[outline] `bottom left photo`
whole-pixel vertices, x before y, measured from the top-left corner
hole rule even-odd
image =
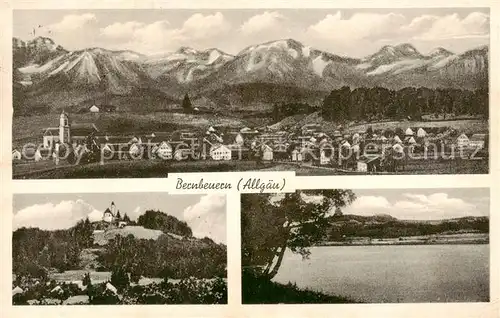
[[[226,196],[217,194],[203,195],[175,195],[155,193],[93,193],[71,194],[15,194],[13,198],[12,269],[12,303],[17,305],[170,304],[227,304]]]

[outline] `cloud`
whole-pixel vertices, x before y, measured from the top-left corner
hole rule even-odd
[[[365,215],[388,214],[400,219],[428,220],[452,218],[459,217],[488,215],[487,209],[481,209],[477,205],[459,198],[454,198],[445,193],[440,192],[427,195],[415,193],[404,193],[401,198],[392,203],[382,196],[360,196],[346,209],[345,213],[361,215]]]
[[[390,207],[390,203],[389,202],[385,197],[381,196],[361,196],[352,203],[351,207],[357,209],[381,209]]]
[[[264,13],[253,16],[246,21],[241,25],[240,30],[243,35],[251,35],[256,33],[267,32],[271,30],[275,30],[281,27],[283,23],[287,19],[283,15],[277,12],[273,12],[265,11]]]
[[[463,51],[479,45],[485,44],[489,36],[489,14],[480,12],[472,12],[465,16],[461,16],[457,13],[447,14],[424,14],[412,17],[405,14],[392,12],[386,13],[377,13],[361,12],[348,16],[339,11],[333,14],[328,14],[322,19],[306,27],[304,31],[297,36],[311,45],[340,54],[362,57],[372,53],[384,45],[394,45],[409,42],[420,47],[424,51],[429,51],[434,48],[440,46],[448,47],[451,51]]]
[[[213,194],[208,195],[202,196],[198,202],[188,207],[184,211],[184,219],[193,230],[193,235],[196,237],[202,238],[206,236],[209,237],[216,242],[226,243],[226,199],[225,195]]]
[[[227,32],[230,28],[230,24],[224,17],[222,13],[218,12],[212,15],[205,15],[198,13],[193,15],[185,21],[182,28],[177,31],[183,34],[187,37],[197,39],[199,38],[210,37],[223,33]]]
[[[329,14],[323,19],[308,27],[306,34],[316,37],[333,41],[347,41],[351,43],[355,41],[370,38],[383,37],[392,34],[396,34],[405,23],[406,19],[402,14],[390,13],[386,14],[370,13],[355,13],[349,18],[343,18],[341,11],[339,11],[335,14]]]
[[[174,50],[181,46],[186,45],[190,46],[194,44],[198,41],[205,42],[229,31],[230,25],[221,12],[205,15],[198,13],[191,16],[185,21],[180,28],[173,28],[168,20],[160,20],[148,24],[135,21],[130,21],[122,23],[115,23],[100,29],[100,34],[105,38],[117,41],[121,41],[118,46],[129,48],[145,53],[154,53],[163,52],[167,50]]]
[[[111,38],[120,39],[125,39],[129,37],[138,29],[144,26],[144,23],[139,22],[135,21],[130,21],[123,23],[117,22],[113,24],[107,26],[101,29],[101,35]]]
[[[37,204],[19,210],[13,217],[13,225],[14,229],[22,227],[37,227],[46,230],[66,229],[75,225],[78,221],[87,217],[88,215],[90,221],[96,221],[102,217],[102,212],[97,210],[91,205],[80,199],[75,201],[62,201],[55,204],[53,203]]]
[[[427,17],[427,23],[417,22],[415,24],[420,26],[422,33],[415,35],[414,39],[429,41],[434,41],[448,39],[455,39],[481,37],[489,37],[489,15],[478,12],[473,12],[462,19],[456,13],[440,17],[432,16]],[[423,27],[424,25],[428,28]]]
[[[49,30],[59,32],[68,32],[77,30],[82,29],[88,25],[97,22],[97,17],[93,14],[89,13],[85,13],[80,15],[72,14],[64,16],[62,20],[56,23],[49,25],[48,28]]]

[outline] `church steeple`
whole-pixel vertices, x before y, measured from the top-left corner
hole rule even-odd
[[[67,114],[63,110],[60,115],[59,122],[59,140],[61,144],[68,143],[70,143],[70,134],[69,119]]]
[[[114,216],[116,216],[116,207],[114,201],[112,201],[111,204],[110,208],[111,212],[113,215]]]

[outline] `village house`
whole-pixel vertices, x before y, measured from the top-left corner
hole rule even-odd
[[[294,149],[293,151],[292,149],[291,156],[291,161],[298,162],[302,161],[302,155],[301,151],[297,150],[299,149]]]
[[[457,137],[456,141],[456,145],[460,148],[464,148],[469,146],[469,139],[465,133],[463,133]]]
[[[393,145],[392,148],[395,151],[399,153],[403,153],[404,152],[404,148],[401,144],[397,143]]]
[[[261,148],[262,154],[262,160],[267,161],[272,161],[273,159],[273,150],[269,145],[264,144]]]
[[[213,146],[210,150],[210,157],[214,160],[231,160],[232,156],[232,151],[225,145],[221,144]]]
[[[155,150],[155,154],[160,158],[164,160],[168,160],[172,159],[173,154],[173,150],[171,146],[165,141],[162,141]]]
[[[21,160],[22,156],[21,152],[19,150],[15,149],[12,152],[12,161]]]
[[[97,113],[99,112],[99,108],[95,105],[92,105],[89,109],[90,112],[93,113]]]
[[[406,142],[410,145],[415,145],[417,143],[414,137],[413,136],[408,138],[407,137]]]
[[[476,149],[481,149],[485,147],[486,135],[487,134],[473,134],[469,139],[469,147]]]
[[[414,134],[413,130],[409,127],[410,128],[407,128],[405,132],[405,136],[413,136]]]
[[[417,132],[417,137],[422,138],[426,137],[427,133],[426,132],[423,128],[419,128]]]

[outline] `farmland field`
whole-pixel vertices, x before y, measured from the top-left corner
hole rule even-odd
[[[14,179],[32,178],[39,179],[66,178],[142,178],[167,177],[169,173],[190,172],[210,172],[265,171],[295,171],[298,176],[317,175],[367,174],[355,171],[347,172],[339,171],[332,167],[324,167],[305,164],[296,164],[285,162],[278,162],[260,163],[249,160],[215,161],[211,160],[197,161],[181,161],[143,160],[120,160],[105,162],[104,164],[94,163],[85,165],[59,166],[52,169],[44,168],[46,164],[42,162],[36,163],[28,170],[25,165],[14,165],[13,170]],[[395,174],[483,174],[488,173],[488,160],[421,160],[416,159],[406,161],[403,169]],[[39,164],[43,166],[39,169],[34,167]]]
[[[125,177],[136,178],[168,177],[168,173],[191,172],[216,172],[237,171],[260,170],[274,166],[276,163],[264,163],[260,164],[254,161],[214,161],[210,160],[202,161],[185,161],[177,162],[173,161],[151,160],[130,160],[118,161],[119,160],[106,162],[102,165],[95,163],[84,165],[79,165],[58,167],[51,170],[45,169],[38,172],[36,171],[25,172],[17,170],[15,165],[13,168],[13,174],[15,179],[31,178],[40,179],[67,178],[121,178]]]

